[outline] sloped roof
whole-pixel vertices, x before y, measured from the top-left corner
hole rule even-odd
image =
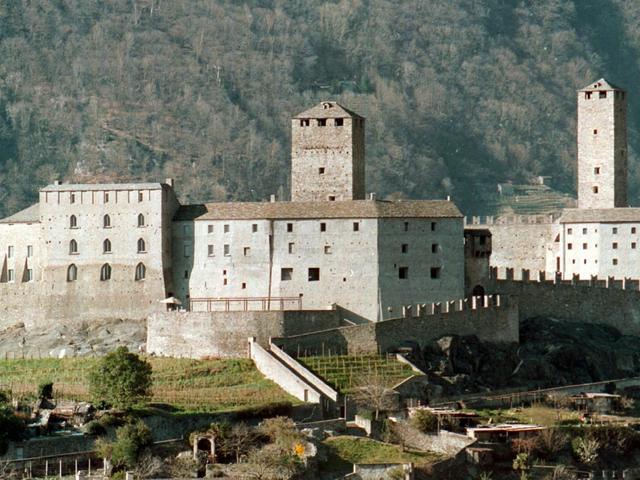
[[[213,203],[181,206],[173,221],[208,220],[239,220],[262,219],[318,219],[341,218],[461,218],[462,214],[453,202],[442,200],[383,201],[375,200],[354,200],[350,201],[285,202],[249,202]]]
[[[39,208],[39,203],[37,203],[1,220],[0,218],[0,223],[6,224],[9,223],[35,223],[40,221]]]
[[[98,183],[96,184],[63,184],[57,185],[53,184],[45,187],[40,190],[45,192],[50,191],[83,191],[124,190],[154,190],[163,188],[161,183],[122,183],[110,184]]]
[[[577,91],[607,90],[618,90],[623,91],[625,90],[612,84],[603,78],[602,78]]]
[[[613,223],[636,222],[640,223],[640,208],[612,208],[608,209],[565,209],[558,223]]]
[[[294,119],[307,118],[364,118],[336,102],[332,101],[325,101],[293,117]]]

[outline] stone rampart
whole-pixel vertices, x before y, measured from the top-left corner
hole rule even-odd
[[[518,307],[498,295],[434,304],[421,305],[415,310],[417,315],[367,324],[330,329],[322,331],[273,339],[282,349],[293,355],[305,355],[334,353],[343,354],[354,354],[388,352],[403,346],[418,344],[422,347],[444,335],[476,335],[483,341],[499,343],[519,342]]]
[[[270,337],[292,335],[340,326],[340,319],[336,310],[320,310],[318,311],[241,311],[219,312],[163,312],[149,316],[147,322],[147,351],[156,355],[197,358],[206,357],[248,357],[248,348],[247,337],[254,336],[260,344],[267,345]]]
[[[588,280],[580,280],[577,275],[570,279],[563,280],[559,274],[549,278],[543,271],[517,270],[510,268],[492,268],[490,290],[498,294],[511,296],[517,301],[521,320],[541,316],[564,320],[579,321],[590,323],[606,324],[620,330],[623,334],[640,336],[640,282],[636,279],[599,278],[594,276]]]

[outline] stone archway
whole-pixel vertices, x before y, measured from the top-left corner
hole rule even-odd
[[[485,288],[481,285],[477,285],[473,288],[472,292],[472,296],[476,297],[481,296],[485,296]]]

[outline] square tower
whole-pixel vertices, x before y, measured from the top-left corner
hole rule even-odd
[[[605,79],[601,79],[578,91],[577,106],[577,147],[578,169],[577,175],[578,189],[578,208],[599,209],[622,207],[627,207],[627,108],[625,91],[610,84]]]
[[[324,102],[292,118],[291,201],[314,201],[353,200],[364,199],[365,194],[364,137],[364,118],[352,112],[335,102]]]

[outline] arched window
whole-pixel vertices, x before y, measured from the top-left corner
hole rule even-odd
[[[69,224],[70,228],[77,228],[77,218],[75,215],[71,215],[69,219]]]
[[[142,253],[146,252],[146,245],[144,239],[140,238],[137,242],[137,249],[138,253]]]
[[[68,268],[67,273],[67,281],[69,282],[73,282],[77,280],[77,268],[75,264],[71,264]]]
[[[74,239],[72,239],[69,244],[69,254],[77,254],[78,252],[78,245],[76,240]]]
[[[102,281],[106,281],[111,279],[111,275],[112,271],[111,266],[108,264],[104,264],[101,268],[100,276],[100,280]]]
[[[103,253],[111,253],[111,243],[109,239],[105,239],[103,242]]]
[[[136,267],[135,274],[135,280],[138,281],[145,279],[146,275],[146,268],[143,263],[139,263]]]
[[[141,212],[138,216],[138,227],[144,227],[145,225],[145,218],[143,214]]]
[[[109,215],[107,214],[105,214],[103,218],[103,228],[110,228],[111,226],[111,220]]]

